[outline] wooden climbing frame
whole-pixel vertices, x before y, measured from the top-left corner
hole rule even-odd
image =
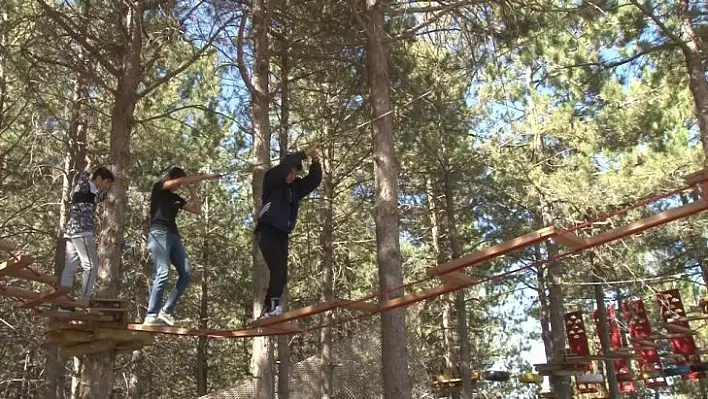
[[[589,228],[564,229],[554,226],[548,226],[462,257],[428,270],[426,280],[439,279],[441,283],[422,290],[406,293],[402,286],[393,293],[377,293],[361,299],[351,300],[340,299],[292,310],[281,315],[254,321],[246,328],[234,330],[222,330],[131,324],[125,322],[124,313],[114,309],[107,309],[103,303],[99,308],[86,301],[80,301],[70,297],[57,285],[55,276],[38,273],[28,267],[35,261],[28,255],[12,255],[10,260],[0,264],[0,295],[14,297],[20,300],[19,308],[28,308],[40,316],[54,320],[73,321],[76,330],[81,325],[84,331],[91,331],[93,337],[110,335],[101,328],[122,330],[123,338],[138,333],[150,334],[154,333],[199,336],[218,338],[236,338],[301,333],[309,330],[296,326],[292,322],[327,312],[344,310],[365,315],[383,312],[426,300],[479,283],[477,278],[466,274],[464,270],[474,266],[550,240],[568,249],[566,255],[615,241],[670,222],[682,218],[708,210],[708,169],[686,176],[686,180],[699,194],[698,200],[595,235],[587,235]],[[48,286],[48,290],[40,292],[8,285],[6,278],[15,278]],[[69,314],[41,308],[47,305],[73,306],[80,310]],[[0,240],[0,250],[12,253],[18,249],[13,243]],[[555,367],[548,365],[538,365],[539,372],[556,373]],[[582,361],[563,365],[573,368],[584,369]],[[105,343],[95,347],[104,347],[109,344]],[[121,341],[116,338],[111,341]]]

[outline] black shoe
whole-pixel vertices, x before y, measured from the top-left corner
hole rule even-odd
[[[59,306],[58,309],[61,312],[73,312],[75,311],[75,307],[71,306]]]

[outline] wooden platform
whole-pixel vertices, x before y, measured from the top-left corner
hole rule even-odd
[[[147,345],[152,345],[154,338],[153,334],[122,329],[98,327],[92,323],[90,324],[79,324],[75,325],[67,324],[63,324],[49,330],[45,335],[45,343],[57,345],[64,356],[78,356],[101,352],[114,350],[119,352],[124,351],[132,351],[140,349]]]

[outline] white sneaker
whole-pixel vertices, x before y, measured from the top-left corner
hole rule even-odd
[[[282,307],[279,305],[269,312],[264,313],[264,317],[272,317],[281,315],[283,312]]]
[[[175,322],[175,321],[174,317],[170,314],[163,311],[161,311],[158,316],[158,319],[171,326],[174,326]]]
[[[161,323],[157,316],[153,315],[147,315],[144,320],[143,325],[149,326],[152,325],[160,325]]]

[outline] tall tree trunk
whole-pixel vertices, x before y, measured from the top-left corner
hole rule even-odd
[[[142,213],[141,220],[143,220],[140,253],[140,257],[141,273],[139,273],[136,283],[137,288],[136,293],[136,298],[146,298],[149,293],[149,284],[148,279],[151,269],[151,262],[147,242],[148,238],[150,215],[150,202],[147,197],[143,197],[142,204]],[[149,386],[148,380],[152,372],[150,369],[145,367],[146,348],[131,352],[130,375],[128,383],[127,394],[128,398],[133,399],[143,399],[146,395],[146,391],[145,387]],[[138,321],[143,320],[146,309],[141,306],[136,306],[136,317]]]
[[[431,227],[431,240],[436,257],[436,261],[437,265],[441,265],[447,262],[449,258],[441,246],[442,228],[440,197],[438,188],[433,181],[433,177],[428,177],[426,181],[426,188],[428,200],[429,215]],[[456,363],[455,346],[453,332],[453,298],[454,294],[448,294],[443,299],[442,325],[443,329],[444,373],[449,377],[456,377],[458,373]],[[454,398],[460,398],[456,391],[453,395]]]
[[[471,354],[467,322],[467,311],[465,301],[465,294],[466,290],[462,289],[455,293],[455,306],[457,318],[457,329],[458,337],[460,344],[459,365],[462,382],[461,399],[472,399],[473,389],[470,366]],[[445,207],[445,214],[447,219],[448,233],[452,258],[456,259],[462,256],[462,252],[457,225],[451,174],[450,170],[445,170],[444,183]]]
[[[686,40],[680,43],[689,75],[689,87],[694,99],[695,110],[705,157],[704,161],[708,164],[708,81],[705,74],[706,68],[703,59],[700,40],[694,30],[692,16],[690,12],[690,4],[689,0],[681,0],[678,5],[679,9],[681,33]]]
[[[692,17],[689,10],[690,5],[688,0],[681,0],[679,4],[682,34],[687,40],[683,42],[681,48],[683,52],[689,76],[689,87],[694,101],[695,111],[699,128],[704,155],[704,164],[708,166],[708,81],[706,78],[706,66],[703,60],[700,40],[694,31]],[[704,283],[708,285],[708,264],[705,262],[701,262],[701,270]]]
[[[281,75],[280,79],[281,97],[281,127],[279,131],[279,151],[280,159],[283,160],[288,150],[289,118],[289,75],[290,71],[289,64],[288,45],[289,35],[286,33],[284,38],[285,48],[281,56]],[[278,399],[289,399],[289,374],[290,364],[289,347],[290,335],[282,335],[277,337],[278,345]],[[284,312],[288,310],[288,303],[289,291],[286,285],[281,300],[281,304]],[[287,10],[288,0],[282,0],[283,9]],[[287,32],[287,22],[281,21],[285,26]]]
[[[322,249],[321,259],[322,281],[322,302],[329,302],[334,300],[333,289],[333,262],[334,258],[333,243],[334,228],[333,217],[333,206],[334,186],[332,176],[328,172],[332,170],[330,162],[333,151],[333,144],[329,143],[322,161],[324,169],[321,188],[322,196],[320,212],[321,212],[322,228],[319,241]],[[321,350],[320,354],[321,360],[321,399],[331,399],[334,395],[332,382],[332,329],[329,325],[332,321],[332,316],[330,312],[325,312],[322,317],[322,321],[325,326],[321,331],[320,340]]]
[[[102,223],[104,227],[99,246],[99,268],[95,292],[97,297],[116,298],[119,290],[121,256],[124,246],[124,235],[126,216],[128,209],[128,181],[123,178],[130,165],[130,139],[134,123],[134,111],[138,100],[137,91],[141,76],[141,67],[140,60],[142,48],[142,1],[132,0],[125,9],[124,23],[129,39],[126,44],[122,65],[122,75],[118,78],[118,82],[111,117],[110,151],[113,173],[118,176],[106,201]],[[111,397],[113,382],[113,366],[116,352],[111,351],[86,356],[85,372],[87,383],[82,397],[102,399]]]
[[[551,261],[548,266],[548,283],[549,315],[551,330],[551,339],[554,356],[565,351],[565,327],[564,316],[565,312],[564,303],[563,292],[561,283],[563,278],[562,262]],[[567,398],[571,397],[570,377],[564,376],[552,375],[550,379],[552,389],[556,397],[563,398]],[[544,225],[551,225],[553,222],[550,206],[543,200],[541,205],[542,213],[542,217]],[[556,245],[551,243],[546,243],[547,255],[551,260],[558,252]]]
[[[602,353],[605,358],[605,377],[608,383],[610,399],[619,399],[620,395],[615,366],[613,359],[609,358],[609,355],[612,350],[611,345],[607,308],[605,302],[604,293],[599,278],[594,278],[598,284],[594,285],[594,291],[598,314],[599,336],[601,344]]]
[[[270,164],[270,157],[269,146],[271,135],[269,116],[269,68],[268,37],[269,17],[267,7],[267,0],[254,0],[252,22],[253,30],[254,64],[252,80],[253,134],[253,176],[252,180],[253,214],[255,220],[260,209],[263,180],[265,171]],[[272,369],[273,357],[271,340],[267,337],[258,337],[253,339],[251,368],[254,379],[254,387],[255,399],[269,399],[273,398],[274,379]],[[253,304],[254,318],[258,317],[261,313],[268,282],[268,270],[257,245],[257,237],[254,236],[253,243],[254,283],[254,300]]]
[[[198,328],[207,330],[209,317],[208,310],[208,287],[209,275],[207,271],[210,270],[211,260],[211,251],[209,234],[211,210],[208,194],[203,203],[203,213],[204,217],[203,224],[204,228],[203,233],[202,254],[202,258],[207,267],[202,271],[200,284],[201,288]],[[199,337],[197,344],[196,378],[197,386],[197,395],[200,397],[207,394],[208,384],[208,346],[209,340],[205,337]]]
[[[373,155],[376,198],[374,212],[379,270],[379,283],[381,291],[386,291],[403,284],[399,234],[399,227],[396,156],[393,141],[391,106],[388,71],[389,53],[389,40],[385,27],[385,18],[383,4],[376,0],[366,0],[366,9],[367,63],[368,69],[373,137]],[[381,313],[382,337],[382,360],[384,387],[384,397],[389,398],[404,399],[412,397],[410,377],[408,371],[408,356],[405,326],[405,309],[399,308]],[[403,292],[399,289],[381,297],[381,301],[401,296]]]
[[[60,276],[63,270],[65,261],[65,247],[64,230],[68,215],[71,188],[78,171],[85,168],[84,160],[86,153],[87,134],[86,127],[86,121],[83,114],[88,95],[87,84],[78,76],[74,83],[74,90],[69,119],[68,145],[65,156],[63,180],[61,196],[58,228],[56,234],[54,264],[54,272],[56,276]],[[48,354],[46,361],[47,372],[46,377],[48,385],[46,398],[64,398],[64,369],[65,359],[62,359],[56,346],[52,345],[47,348]],[[78,375],[71,378],[76,379]]]
[[[547,360],[550,361],[553,356],[553,342],[551,338],[550,313],[548,302],[546,279],[544,275],[544,268],[539,268],[536,274],[537,279],[541,329],[542,331],[541,336],[544,347]],[[536,259],[541,259],[540,251],[536,248],[537,255]]]

